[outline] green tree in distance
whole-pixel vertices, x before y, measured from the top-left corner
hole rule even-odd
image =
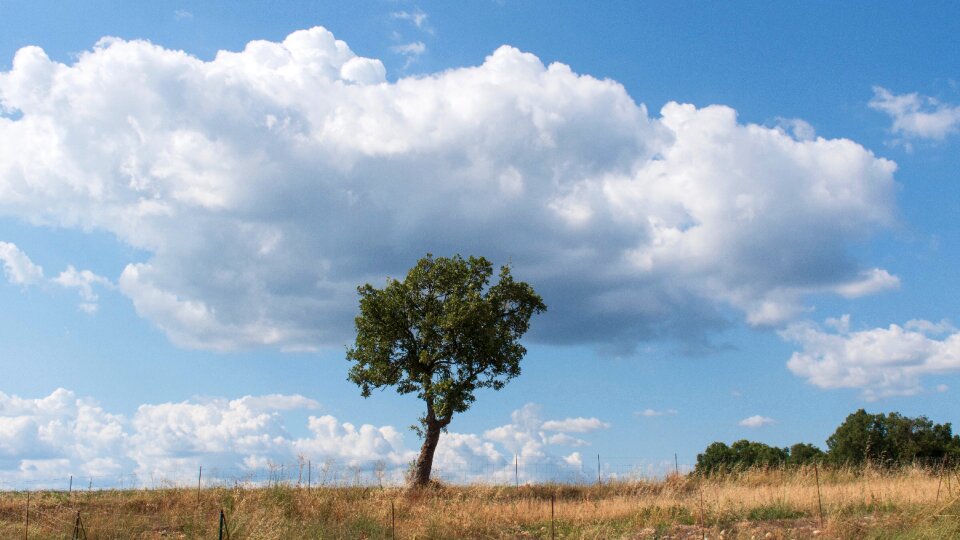
[[[546,306],[530,285],[513,279],[508,266],[500,267],[498,283],[489,285],[494,266],[483,257],[434,257],[428,254],[411,269],[404,280],[389,279],[382,290],[367,284],[359,287],[359,315],[354,319],[357,333],[355,345],[347,350],[347,360],[354,362],[347,378],[359,386],[364,397],[369,397],[373,389],[394,386],[400,394],[414,393],[425,402],[426,411],[420,419],[423,444],[410,478],[410,486],[419,487],[429,484],[434,454],[441,431],[446,429],[455,413],[466,411],[475,400],[474,391],[481,388],[501,389],[508,381],[520,374],[520,361],[527,351],[518,341],[528,329],[531,316],[546,310]]]
[[[837,464],[861,465],[868,462],[879,465],[905,465],[916,461],[930,463],[947,457],[960,458],[960,437],[953,435],[950,423],[936,424],[923,415],[913,419],[894,412],[886,414],[872,414],[860,409],[848,416],[827,440],[828,454],[831,461]]]

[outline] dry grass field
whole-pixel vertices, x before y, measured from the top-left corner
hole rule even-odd
[[[305,489],[290,485],[263,487],[212,488],[201,490],[175,489],[74,492],[30,492],[27,515],[27,492],[0,493],[0,539],[83,538],[100,539],[219,538],[219,512],[223,509],[227,527],[223,537],[234,539],[396,538],[691,538],[753,538],[931,539],[960,538],[960,479],[955,471],[943,475],[914,467],[893,471],[819,470],[820,501],[814,469],[794,470],[755,470],[706,479],[680,475],[660,480],[606,483],[602,485],[544,485],[513,487],[469,486],[440,486],[413,493],[399,488],[355,487]],[[78,512],[84,529],[76,527]]]

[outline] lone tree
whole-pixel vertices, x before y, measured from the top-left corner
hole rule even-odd
[[[354,363],[347,378],[359,386],[364,397],[369,397],[373,389],[394,386],[400,394],[415,393],[426,403],[426,412],[420,419],[423,444],[410,480],[411,486],[418,487],[429,483],[434,454],[441,431],[446,429],[454,414],[467,410],[475,399],[474,391],[480,388],[500,389],[511,379],[520,374],[520,360],[527,351],[518,341],[528,329],[531,316],[547,309],[530,284],[513,280],[508,266],[501,267],[498,284],[488,285],[494,268],[484,257],[433,258],[429,253],[411,269],[404,280],[390,279],[382,290],[368,284],[358,287],[360,312],[355,321],[357,335],[355,345],[347,350],[347,358]]]

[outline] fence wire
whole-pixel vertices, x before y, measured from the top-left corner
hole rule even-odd
[[[271,463],[262,467],[215,466],[200,465],[196,468],[158,469],[105,475],[75,474],[45,476],[20,472],[0,473],[0,492],[38,490],[80,492],[89,491],[227,487],[263,487],[272,485],[328,487],[372,486],[393,487],[405,485],[410,471],[410,464],[393,464],[385,462],[345,463],[334,460],[302,461]],[[595,461],[567,462],[561,458],[550,462],[528,463],[521,458],[500,464],[472,463],[434,466],[431,477],[443,483],[456,485],[585,484],[603,481],[657,479],[672,473],[685,474],[693,470],[693,465],[676,463],[671,460],[653,461],[641,458],[600,456]]]

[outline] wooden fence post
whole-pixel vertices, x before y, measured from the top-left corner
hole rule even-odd
[[[699,491],[700,507],[700,520],[702,540],[706,540],[705,529],[705,516],[703,498],[703,489],[701,486]]]
[[[817,488],[818,502],[819,516],[820,528],[822,529],[824,525],[823,515],[822,500],[820,486],[818,469],[818,465],[814,462],[815,469],[815,473]]]
[[[554,509],[555,503],[555,494],[551,494],[551,525],[550,529],[551,533],[551,540],[555,540],[555,523],[554,525],[555,517],[555,513]]]

